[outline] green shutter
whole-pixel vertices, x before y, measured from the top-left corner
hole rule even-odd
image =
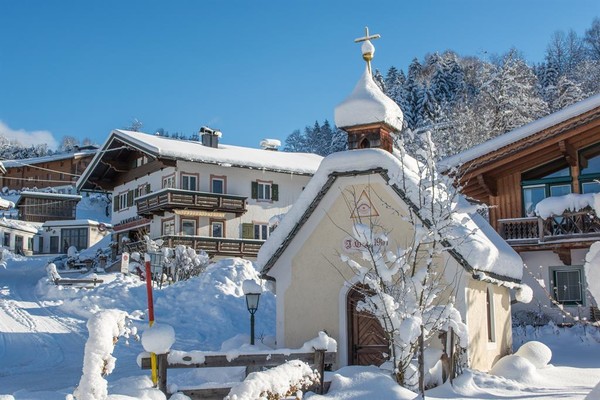
[[[242,226],[242,238],[245,239],[254,239],[254,225],[251,223],[243,223]]]
[[[252,182],[251,185],[251,198],[253,199],[257,199],[258,197],[258,182]]]
[[[277,201],[279,200],[278,185],[279,184],[272,184],[271,187],[272,192],[271,196],[273,201]]]
[[[131,190],[127,192],[127,206],[129,207],[133,205],[133,197],[134,193],[133,190]]]
[[[147,184],[146,185],[146,190],[145,194],[149,194],[151,190],[151,187],[149,183]]]

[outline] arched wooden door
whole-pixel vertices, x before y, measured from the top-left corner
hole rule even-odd
[[[381,365],[386,359],[384,353],[389,353],[389,347],[383,330],[378,320],[372,314],[365,312],[358,312],[356,309],[356,304],[363,299],[363,294],[358,290],[352,288],[349,292],[347,298],[348,341],[349,348],[348,350],[349,358],[348,360],[350,365]]]

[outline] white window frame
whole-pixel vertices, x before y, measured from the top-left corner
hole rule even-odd
[[[257,200],[260,201],[271,201],[272,199],[272,183],[268,182],[257,181]]]
[[[267,240],[269,235],[269,228],[268,223],[265,223],[255,222],[253,227],[254,231],[254,239],[259,240]]]
[[[198,177],[197,175],[187,174],[181,174],[181,189],[193,191],[197,191],[198,189]],[[193,185],[190,184],[193,182]]]
[[[175,188],[175,175],[173,174],[174,175],[169,175],[162,178],[162,187],[163,189],[168,188]]]
[[[162,227],[161,225],[162,231],[162,236],[171,236],[175,235],[175,220],[173,219],[170,219],[162,221]]]

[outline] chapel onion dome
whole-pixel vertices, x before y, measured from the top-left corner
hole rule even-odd
[[[390,126],[394,132],[398,132],[402,130],[403,120],[403,114],[399,106],[391,99],[382,92],[373,79],[371,75],[369,65],[367,64],[364,73],[356,85],[352,93],[341,103],[335,108],[334,117],[336,126],[342,129],[356,126],[367,125],[377,123],[384,123]]]

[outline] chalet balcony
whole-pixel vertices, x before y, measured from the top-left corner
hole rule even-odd
[[[161,215],[168,211],[172,211],[175,209],[183,209],[210,212],[229,212],[239,216],[243,214],[247,211],[246,204],[247,197],[233,195],[214,193],[193,191],[171,188],[167,188],[141,197],[136,200],[138,215],[145,216],[151,216],[155,214]]]
[[[238,257],[249,258],[256,258],[261,247],[264,243],[264,240],[244,239],[221,238],[198,236],[186,236],[166,235],[159,237],[164,241],[164,245],[171,248],[178,245],[188,246],[197,251],[203,250],[210,256]]]
[[[553,215],[544,219],[540,217],[534,217],[507,219],[502,219],[498,220],[498,232],[509,244],[514,245],[542,244],[560,241],[571,241],[580,240],[585,241],[600,240],[600,220],[592,210],[581,210],[574,212],[565,212],[559,215]]]

